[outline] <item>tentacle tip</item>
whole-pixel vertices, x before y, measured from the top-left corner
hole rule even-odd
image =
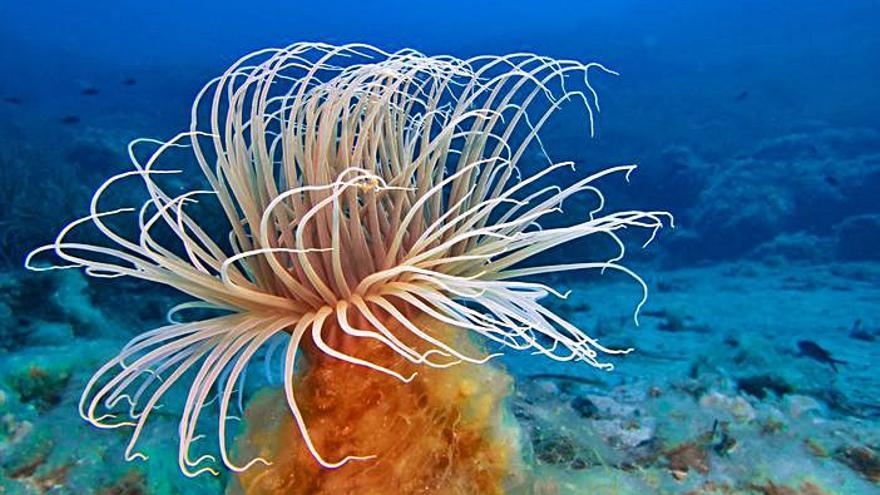
[[[330,469],[335,469],[341,467],[349,462],[356,461],[367,461],[372,460],[377,458],[379,456],[375,455],[357,456],[347,456],[341,460],[337,462],[333,463],[328,463],[319,459],[320,464],[322,464],[325,468]]]

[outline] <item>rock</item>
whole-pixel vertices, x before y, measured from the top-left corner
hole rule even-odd
[[[874,129],[866,128],[852,128],[848,129],[832,129],[824,131],[824,144],[832,151],[845,158],[851,158],[876,153],[880,148],[880,132]]]
[[[730,415],[739,422],[746,422],[754,420],[756,416],[756,412],[749,402],[740,396],[730,397],[714,391],[706,394],[701,397],[699,402],[702,407],[716,409],[725,412]]]
[[[599,414],[599,409],[591,400],[585,397],[575,397],[570,403],[572,408],[583,418],[597,418]]]
[[[710,438],[712,450],[717,454],[721,456],[726,456],[735,450],[739,445],[737,440],[731,435],[728,422],[716,422],[711,432],[711,436]]]
[[[591,426],[598,435],[608,444],[618,450],[631,450],[644,445],[654,439],[655,435],[655,429],[653,421],[638,422],[633,420],[613,419],[607,420],[598,420],[593,422]]]
[[[29,328],[29,332],[25,335],[26,344],[30,346],[42,346],[63,345],[71,341],[74,337],[74,332],[73,328],[70,324],[61,322],[37,322]]]
[[[6,446],[13,446],[27,439],[34,429],[33,424],[29,421],[18,420],[13,414],[6,413],[0,419],[0,424],[7,444]]]
[[[38,489],[42,493],[47,493],[67,486],[69,472],[75,463],[71,462],[67,462],[58,466],[53,467],[38,475],[32,477],[31,481]]]
[[[610,397],[595,395],[588,395],[587,397],[595,406],[598,410],[598,414],[605,418],[614,418],[629,417],[635,414],[636,408],[630,405],[622,404]]]
[[[823,405],[814,398],[802,395],[787,395],[785,398],[785,404],[788,415],[795,419],[799,419],[808,414],[820,415],[824,413],[825,409]]]
[[[120,156],[116,149],[112,147],[107,143],[97,140],[79,140],[72,143],[65,149],[64,158],[68,166],[72,166],[81,173],[91,176],[98,174],[103,174],[109,164],[120,163],[124,163],[124,157]]]
[[[764,374],[744,377],[737,379],[737,391],[743,392],[759,399],[763,399],[767,397],[767,391],[774,393],[776,396],[781,397],[794,391],[794,387],[780,377]]]
[[[811,454],[816,457],[825,458],[829,456],[827,451],[816,439],[808,438],[804,440],[804,445]]]
[[[577,447],[574,441],[567,436],[555,433],[539,433],[533,441],[533,446],[537,460],[545,464],[557,465],[564,464],[570,464],[576,459],[577,451]]]
[[[569,466],[570,469],[575,470],[583,470],[589,467],[589,464],[583,459],[578,457],[573,460]]]
[[[112,485],[106,486],[97,490],[95,495],[145,495],[148,493],[144,475],[143,473],[135,469],[130,469]]]
[[[807,135],[801,134],[792,134],[771,139],[764,142],[760,146],[752,155],[753,158],[765,161],[786,161],[796,159],[805,159],[816,158],[819,154],[819,150],[815,143]]]
[[[21,288],[16,277],[9,274],[0,273],[0,349],[15,350],[21,345],[22,335],[22,320],[16,315],[21,312],[17,306],[21,293]]]
[[[759,430],[762,435],[773,435],[782,432],[787,426],[782,416],[782,413],[775,409],[773,409],[769,415],[761,421]]]
[[[694,204],[700,194],[706,186],[708,180],[712,175],[714,166],[701,158],[689,148],[681,145],[674,145],[666,148],[659,154],[663,169],[668,170],[667,175],[663,178],[664,182],[676,184],[676,194],[667,198],[667,207],[672,211],[680,211]]]
[[[860,340],[866,342],[874,342],[879,332],[876,330],[871,331],[865,328],[861,319],[856,319],[850,329],[849,337],[855,340]]]
[[[866,446],[848,446],[842,447],[835,451],[834,458],[842,462],[867,479],[876,483],[880,483],[880,458],[874,450]]]
[[[764,495],[827,495],[829,494],[816,485],[808,481],[803,482],[798,490],[784,485],[779,485],[769,480],[763,485],[751,484],[748,488]]]
[[[72,323],[77,335],[108,335],[112,326],[99,308],[94,305],[88,293],[88,284],[83,274],[78,271],[67,270],[60,274],[57,289],[52,293],[51,300],[64,314],[64,320]]]
[[[806,481],[800,485],[801,495],[829,495],[829,493],[813,483]]]
[[[708,474],[710,467],[709,454],[706,448],[696,442],[686,442],[662,453],[666,458],[668,462],[668,466],[671,472],[678,473],[683,479],[682,472],[685,476],[690,470],[694,470],[703,475]]]
[[[835,227],[836,241],[836,256],[843,260],[857,261],[870,260],[880,260],[880,214],[867,214],[848,217]]]
[[[761,244],[752,251],[750,258],[759,259],[767,263],[777,264],[781,262],[800,262],[817,263],[830,260],[835,247],[835,240],[827,237],[822,237],[804,232],[784,232]]]
[[[837,244],[842,255],[877,258],[880,254],[875,236],[867,236],[845,247],[831,237],[828,226],[841,225],[847,217],[876,211],[876,192],[880,186],[879,133],[872,129],[814,129],[766,140],[754,149],[717,166],[717,171],[708,176],[697,197],[679,210],[680,224],[688,229],[688,234],[672,236],[668,242],[674,243],[676,252],[687,253],[683,263],[693,263],[695,254],[705,259],[727,259],[757,252],[763,257],[822,259],[827,257],[821,246]],[[685,171],[700,160],[679,151],[669,163],[685,163]],[[803,226],[814,226],[810,232],[802,233]],[[691,194],[692,187],[687,184],[685,194]]]
[[[12,479],[32,477],[39,468],[47,461],[54,448],[54,442],[43,432],[34,431],[28,438],[28,442],[19,442],[11,453],[3,459],[2,467],[5,474]]]
[[[64,368],[50,368],[33,363],[10,374],[7,378],[8,384],[19,396],[20,402],[34,405],[40,411],[45,411],[60,403],[64,390],[70,378],[70,372]]]
[[[742,255],[776,236],[797,213],[796,199],[791,189],[775,184],[776,179],[759,174],[754,171],[763,168],[760,163],[748,162],[725,170],[716,175],[712,184],[705,190],[692,214],[693,218],[689,224],[699,233],[689,252],[701,252],[707,258],[728,258]]]

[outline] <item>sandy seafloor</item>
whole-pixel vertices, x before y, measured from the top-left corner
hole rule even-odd
[[[637,328],[630,317],[641,293],[633,282],[609,276],[560,281],[555,286],[573,291],[567,301],[552,305],[608,345],[635,346],[638,351],[617,360],[614,372],[602,372],[581,364],[557,363],[542,357],[508,357],[503,361],[516,379],[509,407],[521,428],[530,481],[516,493],[563,494],[880,494],[880,384],[873,366],[880,355],[880,323],[876,310],[880,301],[880,264],[783,265],[740,263],[671,270],[640,266],[652,291]],[[0,275],[0,313],[6,334],[18,330],[20,346],[3,351],[0,367],[0,493],[196,494],[223,493],[227,477],[185,478],[177,469],[176,417],[170,411],[153,416],[154,427],[142,439],[139,449],[150,457],[148,461],[123,461],[126,431],[101,431],[87,426],[76,413],[76,400],[91,372],[123,345],[121,326],[149,328],[148,321],[133,322],[114,316],[113,308],[127,302],[99,305],[82,275],[72,272],[41,275],[10,273]],[[797,355],[796,342],[810,338],[845,362],[836,374],[829,365]],[[171,304],[169,296],[136,290],[141,308]],[[43,294],[43,307],[25,314],[15,306],[35,293]]]

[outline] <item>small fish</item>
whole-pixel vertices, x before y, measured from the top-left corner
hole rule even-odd
[[[735,99],[736,102],[742,102],[746,100],[749,94],[747,90],[744,90],[738,94]]]
[[[844,361],[833,358],[830,352],[812,341],[806,340],[802,340],[797,343],[798,348],[800,352],[797,356],[802,357],[806,357],[824,363],[829,364],[836,374],[838,371],[837,364],[848,364]]]
[[[12,97],[4,97],[3,100],[4,102],[15,105],[20,105],[24,102],[23,101],[20,97],[10,96]]]
[[[97,88],[91,87],[87,87],[83,89],[82,88],[81,94],[85,96],[94,96],[99,94],[100,92]]]
[[[832,186],[838,187],[839,183],[839,182],[837,178],[831,175],[825,175],[824,178],[825,182]]]
[[[137,80],[136,79],[132,77],[128,77],[122,81],[122,85],[127,86],[133,86],[137,84]]]
[[[78,123],[81,121],[79,117],[75,115],[69,115],[65,116],[60,119],[60,123],[66,125],[73,125]]]

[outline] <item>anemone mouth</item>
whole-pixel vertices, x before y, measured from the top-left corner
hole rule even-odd
[[[133,427],[126,458],[142,457],[135,446],[147,420],[171,386],[185,376],[192,376],[179,427],[179,466],[186,475],[215,472],[213,456],[189,457],[201,411],[213,403],[219,408],[218,448],[222,463],[234,472],[269,460],[258,458],[237,465],[226,451],[226,430],[231,400],[250,360],[283,339],[283,377],[288,404],[310,453],[324,468],[371,458],[370,454],[326,460],[312,442],[295,397],[294,366],[304,338],[326,355],[407,382],[414,376],[365,360],[337,344],[334,335],[378,341],[414,365],[442,368],[462,362],[483,363],[495,355],[472,356],[459,351],[412,317],[418,314],[503,347],[532,351],[560,361],[582,361],[597,368],[612,369],[600,356],[630,352],[608,348],[541,304],[541,298],[566,296],[530,276],[572,270],[616,270],[633,278],[644,291],[635,314],[647,298],[647,287],[639,276],[620,263],[626,251],[617,231],[631,226],[650,230],[650,239],[673,217],[662,211],[607,211],[597,181],[613,174],[628,179],[635,165],[610,167],[560,186],[553,181],[554,172],[574,164],[550,161],[538,134],[551,115],[568,101],[582,104],[591,135],[599,98],[588,80],[591,72],[615,73],[601,65],[522,54],[462,59],[445,56],[429,57],[408,49],[393,54],[362,44],[340,46],[303,42],[281,49],[262,50],[244,57],[200,91],[193,106],[191,128],[168,141],[136,140],[128,149],[134,169],[110,178],[95,192],[89,214],[67,225],[51,244],[33,251],[25,262],[31,269],[82,268],[95,277],[131,276],[172,286],[196,299],[169,312],[169,324],[134,338],[90,379],[80,401],[80,415],[99,428]],[[611,258],[540,266],[522,264],[553,247],[596,233],[610,238],[619,249]],[[161,168],[159,162],[179,148],[189,148],[208,186],[184,189],[171,179],[181,171]],[[140,208],[102,209],[101,198],[115,183],[140,182],[148,196]],[[577,194],[590,198],[596,206],[581,221],[563,227],[541,228],[540,221],[561,210],[562,203]],[[220,237],[191,206],[209,198],[228,231]],[[177,312],[194,308],[221,309],[225,314],[185,323],[174,318]],[[72,232],[90,225],[107,241],[100,244],[70,241]],[[549,161],[540,170],[522,173],[526,152],[536,149]],[[65,262],[51,267],[33,264],[45,252]],[[133,227],[117,228],[119,217],[134,217]],[[144,146],[154,148],[145,160],[139,157]]]

